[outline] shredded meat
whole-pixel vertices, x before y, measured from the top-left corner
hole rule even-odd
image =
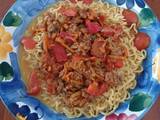
[[[43,42],[43,49],[44,51],[39,70],[41,74],[41,79],[47,83],[48,89],[48,93],[57,95],[61,94],[65,95],[63,99],[64,103],[71,107],[82,107],[94,97],[102,95],[105,92],[111,87],[115,86],[121,78],[113,71],[121,68],[123,64],[123,60],[127,55],[127,51],[123,45],[123,50],[119,45],[121,41],[119,39],[119,38],[123,31],[121,30],[119,26],[115,25],[110,26],[109,23],[104,22],[107,16],[99,14],[94,11],[89,9],[71,8],[65,8],[65,6],[62,8],[60,8],[59,12],[62,16],[60,18],[56,19],[55,15],[49,12],[43,14],[43,23],[39,24],[35,27],[34,33],[44,32],[46,36],[44,37]],[[115,46],[109,45],[108,38],[109,38],[115,42]],[[115,47],[117,49],[112,50],[111,47]],[[120,58],[124,58],[120,61],[119,63]],[[115,39],[119,41],[116,43]]]

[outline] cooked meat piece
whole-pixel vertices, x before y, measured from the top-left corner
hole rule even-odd
[[[96,39],[92,45],[91,54],[94,56],[102,58],[105,57],[106,49],[106,41],[105,40],[97,39],[97,41]]]

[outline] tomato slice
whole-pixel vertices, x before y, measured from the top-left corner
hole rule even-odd
[[[115,33],[115,29],[113,29],[113,28],[109,26],[105,26],[102,30],[101,32],[103,36],[108,37],[113,36]]]
[[[68,44],[71,45],[73,44],[75,40],[72,35],[71,33],[67,32],[60,32],[60,36],[65,39]]]
[[[150,43],[150,38],[146,33],[140,32],[139,32],[136,37],[134,41],[134,44],[137,49],[141,51],[142,50],[148,48]]]
[[[138,22],[138,18],[137,14],[130,10],[126,9],[125,9],[122,14],[123,14],[124,17],[126,21],[129,26],[134,23],[138,24],[139,20]]]
[[[65,9],[62,8],[60,12],[64,15],[69,17],[73,17],[77,15],[77,10],[75,8],[71,8]]]
[[[99,90],[98,87],[98,83],[94,82],[93,83],[89,85],[86,92],[91,95],[93,96],[97,96],[97,91]]]
[[[99,21],[103,23],[105,20],[106,19],[104,15],[99,15]]]
[[[41,89],[39,86],[35,86],[29,90],[28,94],[31,95],[35,96],[39,94]]]
[[[94,34],[100,31],[101,31],[101,25],[100,27],[99,23],[96,22],[92,22],[88,20],[87,19],[85,23],[87,28],[87,29],[90,34]]]
[[[30,37],[23,37],[21,43],[24,45],[25,49],[29,50],[34,49],[37,43],[38,42],[36,42]]]
[[[99,96],[103,94],[105,92],[107,92],[105,91],[109,88],[108,87],[106,83],[104,83],[100,85],[97,84],[99,83],[94,82],[93,83],[89,85],[87,89],[87,93],[93,96]]]
[[[94,1],[92,0],[84,0],[82,1],[86,4],[90,4]]]
[[[122,68],[124,65],[124,61],[122,59],[118,58],[114,58],[106,57],[104,63],[105,61],[106,67],[106,68],[108,72],[113,70],[117,68],[118,69]]]
[[[33,70],[30,76],[30,78],[28,84],[28,93],[31,95],[38,95],[39,94],[41,89],[40,86],[40,81],[38,80],[37,73],[34,71]]]
[[[83,57],[79,55],[74,55],[72,58],[73,61],[76,62],[77,62],[83,59]]]
[[[64,47],[57,43],[56,43],[51,47],[53,48],[51,48],[53,52],[57,62],[59,62],[59,63],[67,61],[67,54]]]

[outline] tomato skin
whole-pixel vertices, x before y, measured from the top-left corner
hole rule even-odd
[[[30,49],[34,49],[37,43],[30,37],[23,37],[21,41],[22,44],[24,45],[25,49],[30,50]]]
[[[124,17],[126,21],[129,26],[134,23],[138,24],[139,21],[138,18],[137,14],[132,11],[127,9],[128,10],[125,9],[122,14],[123,14]]]
[[[136,35],[136,38],[134,40],[134,45],[137,49],[141,51],[142,50],[148,48],[150,43],[150,38],[146,33],[140,32]]]

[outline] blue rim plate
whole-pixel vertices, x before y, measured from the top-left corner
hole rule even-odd
[[[1,22],[0,29],[0,56],[6,56],[6,59],[0,59],[0,97],[4,103],[15,117],[24,120],[68,120],[68,118],[62,114],[57,113],[52,110],[42,103],[37,99],[31,96],[26,93],[26,87],[21,77],[21,73],[19,68],[18,57],[18,46],[20,45],[20,41],[22,37],[24,32],[31,21],[38,15],[40,11],[44,10],[47,6],[51,4],[55,4],[58,0],[17,0],[14,4],[9,10],[6,14],[4,18]],[[139,17],[141,25],[138,31],[142,31],[148,34],[151,38],[151,44],[147,51],[147,57],[143,63],[144,70],[137,78],[137,85],[135,89],[131,91],[131,98],[128,100],[121,103],[115,112],[108,117],[112,118],[115,116],[123,115],[127,115],[128,119],[126,120],[138,120],[142,118],[149,110],[156,100],[160,92],[160,57],[160,24],[158,20],[152,11],[149,7],[144,0],[102,0],[105,2],[121,7],[135,11]],[[83,116],[73,120],[104,120],[106,116],[100,115],[95,118],[88,119]]]

